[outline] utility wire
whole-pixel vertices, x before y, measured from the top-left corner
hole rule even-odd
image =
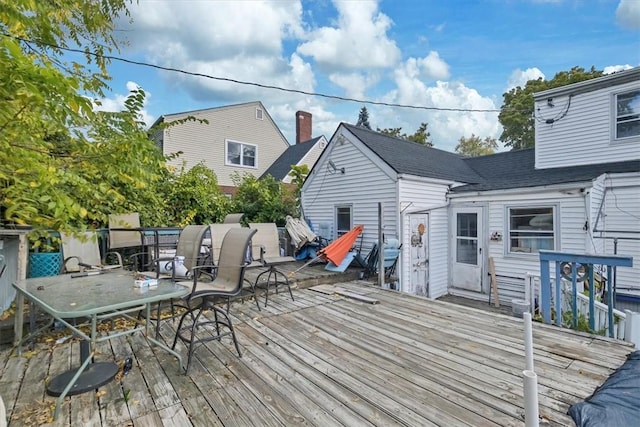
[[[172,72],[219,81],[221,81],[279,91],[350,102],[382,106],[422,110],[457,112],[499,113],[501,109],[476,109],[432,107],[374,101],[326,94],[318,92],[312,92],[246,81],[194,72],[176,68],[163,66],[124,58],[111,55],[106,55],[84,50],[59,46],[54,44],[38,41],[31,40],[5,33],[0,33],[2,35],[26,43],[31,43],[64,51],[72,52],[115,61]]]

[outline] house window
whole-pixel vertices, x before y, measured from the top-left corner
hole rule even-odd
[[[615,95],[615,139],[623,139],[636,136],[640,136],[640,90],[632,91]]]
[[[352,229],[352,205],[346,206],[336,206],[336,225],[337,223],[336,232],[336,237],[339,237],[346,233]]]
[[[256,119],[259,120],[263,120],[263,110],[259,108],[256,108]]]
[[[537,253],[540,249],[549,250],[553,250],[555,245],[554,214],[554,207],[537,207],[533,208],[509,208],[509,253]]]
[[[257,147],[254,145],[232,141],[227,141],[226,148],[226,165],[233,165],[256,168]]]

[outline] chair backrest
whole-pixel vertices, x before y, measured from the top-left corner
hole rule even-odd
[[[244,274],[246,262],[246,253],[252,238],[257,233],[255,229],[244,227],[230,228],[225,235],[221,246],[217,272],[215,282],[218,282],[226,292],[233,294],[241,291],[243,286]]]
[[[184,227],[179,236],[176,251],[176,256],[185,256],[184,265],[189,272],[194,266],[199,265],[199,262],[203,260],[206,255],[202,253],[202,245],[205,234],[208,229],[208,225],[189,225]]]
[[[217,265],[219,258],[223,240],[226,234],[230,229],[235,228],[240,228],[241,224],[237,222],[235,223],[214,223],[209,225],[211,238],[211,245],[212,261],[214,265]]]
[[[259,259],[261,247],[264,251],[264,257],[280,257],[280,249],[279,236],[276,224],[274,223],[249,223],[249,228],[256,230],[255,235],[252,240],[252,255],[254,259]]]
[[[94,266],[102,266],[102,261],[96,232],[85,232],[73,235],[62,232],[60,233],[61,239],[64,264],[64,269],[68,272],[75,272],[80,271],[79,261],[80,262]]]
[[[223,220],[223,223],[240,223],[241,220],[244,215],[244,213],[229,213],[231,214],[227,214]]]
[[[304,220],[300,218],[294,218],[290,216],[286,216],[286,223],[285,227],[291,239],[292,244],[298,249],[299,249],[306,244],[314,241],[317,239],[317,235],[315,234]]]
[[[140,246],[142,243],[142,238],[140,232],[136,231],[114,231],[113,228],[140,228],[140,223],[139,214],[137,213],[117,214],[110,214],[108,218],[109,238],[109,247],[110,249]]]

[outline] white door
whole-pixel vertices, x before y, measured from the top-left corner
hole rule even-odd
[[[451,248],[452,250],[452,287],[479,292],[482,288],[482,268],[483,264],[481,230],[482,230],[482,208],[458,208],[453,210],[453,232]]]
[[[428,253],[428,214],[411,214],[409,217],[410,230],[409,235],[411,268],[410,283],[410,293],[415,295],[428,296],[428,270],[429,264]]]

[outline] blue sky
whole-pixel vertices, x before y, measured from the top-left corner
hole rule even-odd
[[[117,56],[132,60],[213,76],[355,99],[425,107],[483,110],[500,109],[503,92],[532,78],[552,78],[555,73],[577,66],[608,71],[640,66],[640,0],[381,0],[258,1],[254,0],[141,0],[131,8],[131,19],[117,22],[118,37],[125,42]],[[260,100],[290,143],[295,143],[295,111],[304,110],[313,113],[313,135],[331,137],[340,122],[356,123],[361,106],[368,106],[372,128],[402,127],[403,132],[412,133],[426,121],[435,146],[452,152],[461,136],[499,137],[501,131],[496,112],[452,112],[371,105],[265,89],[165,71],[114,61],[110,67],[111,91],[102,102],[105,109],[119,109],[129,89],[139,85],[148,94],[144,119],[150,124],[160,115]]]

